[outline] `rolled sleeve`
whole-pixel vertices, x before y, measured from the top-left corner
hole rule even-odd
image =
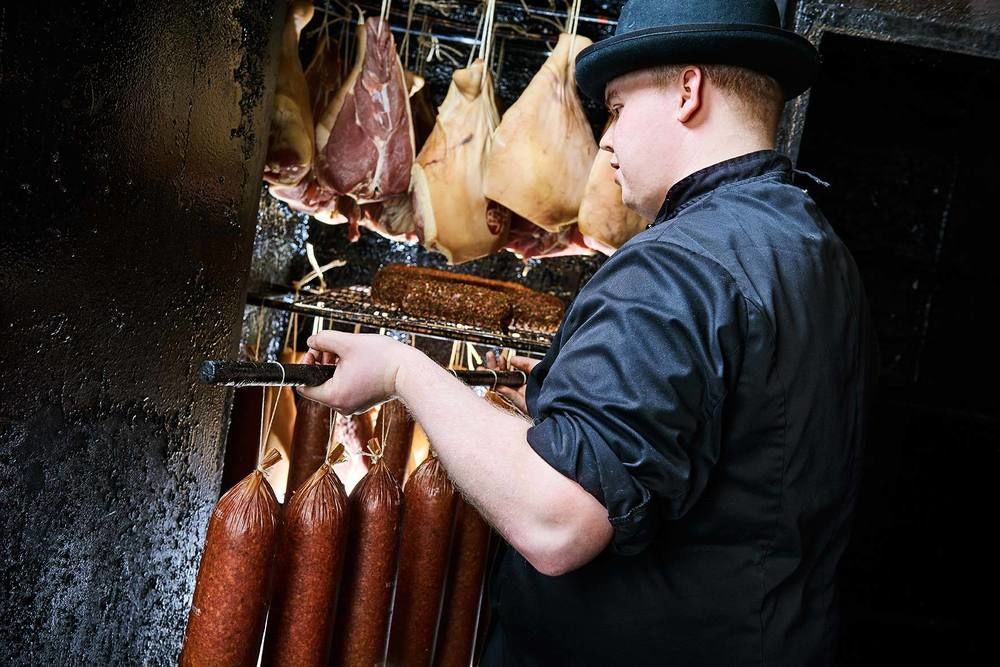
[[[701,493],[719,453],[719,407],[739,367],[746,322],[746,304],[729,275],[715,261],[671,243],[647,242],[631,245],[616,253],[581,293],[568,314],[532,401],[536,423],[528,432],[528,443],[552,467],[581,485],[606,507],[614,530],[613,549],[622,554],[638,553],[653,540],[663,520],[682,517]]]

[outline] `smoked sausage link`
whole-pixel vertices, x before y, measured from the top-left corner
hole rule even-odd
[[[290,496],[324,464],[330,432],[331,409],[326,405],[302,397],[298,404],[291,450],[286,498]]]
[[[268,617],[262,664],[266,666],[325,667],[328,659],[348,530],[348,499],[342,483],[332,469],[332,461],[327,461],[298,489],[284,509],[281,536],[275,568],[274,591]]]
[[[400,400],[393,400],[383,404],[380,409],[375,427],[375,434],[382,439],[383,447],[383,458],[395,478],[402,484],[407,463],[410,453],[410,447],[414,429],[414,423],[405,405]]]
[[[210,520],[188,621],[186,635],[179,662],[182,667],[200,667],[205,665],[243,667],[257,662],[267,609],[271,569],[279,523],[279,504],[262,471],[281,458],[273,449],[259,467],[221,497]]]
[[[475,508],[460,499],[451,550],[451,561],[434,662],[437,667],[468,667],[472,661],[491,534],[490,528]]]
[[[457,494],[436,456],[431,455],[413,471],[404,488],[403,526],[400,547],[400,561],[389,641],[388,665],[414,667],[430,665],[434,647],[447,571]]]
[[[379,460],[357,484],[349,497],[349,532],[348,547],[337,614],[338,622],[334,630],[330,665],[341,667],[368,667],[384,662],[390,609],[396,572],[402,494],[400,488],[383,461]]]

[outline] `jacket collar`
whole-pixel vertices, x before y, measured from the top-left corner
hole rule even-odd
[[[695,172],[682,179],[670,188],[654,222],[646,227],[649,228],[673,218],[685,208],[706,196],[720,187],[778,171],[791,175],[792,167],[790,159],[774,150],[764,150],[743,155],[720,162]]]

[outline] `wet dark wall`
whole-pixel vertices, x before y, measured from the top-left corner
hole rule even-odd
[[[227,393],[197,385],[193,371],[202,358],[235,355],[253,237],[274,78],[279,4],[273,0],[206,2],[140,0],[62,5],[19,3],[0,9],[0,155],[0,501],[3,505],[0,580],[0,655],[4,664],[172,664],[179,650],[208,516],[219,491]]]

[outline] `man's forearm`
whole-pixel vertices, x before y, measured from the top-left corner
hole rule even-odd
[[[414,350],[400,367],[396,377],[396,391],[423,428],[452,480],[493,526],[541,572],[558,574],[578,567],[600,552],[610,540],[611,529],[605,508],[580,486],[548,465],[528,444],[526,436],[530,423],[489,404],[427,357]]]

